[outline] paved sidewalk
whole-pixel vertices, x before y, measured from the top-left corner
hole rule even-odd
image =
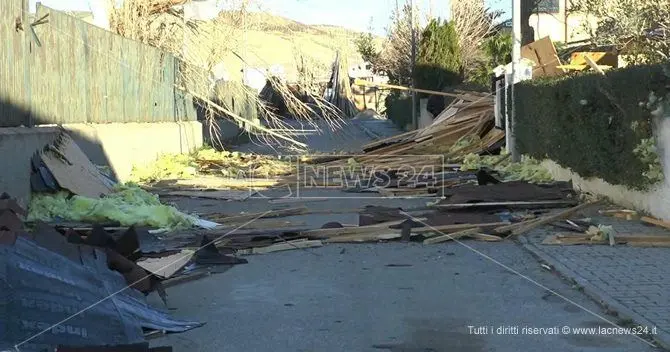
[[[670,248],[636,248],[623,245],[614,247],[603,245],[584,246],[547,245],[540,244],[547,236],[558,231],[555,227],[547,226],[536,230],[520,238],[525,247],[552,266],[563,275],[573,280],[584,289],[585,293],[618,313],[619,319],[630,319],[638,326],[656,327],[657,331],[653,338],[662,347],[670,351]],[[593,222],[612,226],[619,234],[662,235],[669,235],[668,231],[661,228],[646,225],[638,221],[628,221],[610,217],[592,216]]]

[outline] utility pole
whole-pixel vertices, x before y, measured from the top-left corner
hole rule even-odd
[[[410,70],[411,74],[411,88],[415,89],[415,83],[414,79],[415,75],[416,53],[416,35],[414,19],[414,0],[410,0],[410,18],[411,40],[411,66]],[[412,106],[412,123],[413,129],[418,129],[417,112],[416,105],[416,93],[413,89],[411,102]]]
[[[513,27],[512,67],[512,80],[507,84],[511,84],[511,114],[507,114],[506,129],[506,143],[513,162],[520,162],[520,156],[517,150],[516,145],[514,126],[516,118],[515,97],[515,84],[516,84],[518,75],[517,70],[520,62],[521,42],[522,38],[521,33],[521,0],[513,0],[513,9],[512,13]]]

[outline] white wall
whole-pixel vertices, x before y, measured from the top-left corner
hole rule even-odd
[[[563,181],[572,180],[574,188],[581,191],[604,196],[620,206],[647,212],[655,217],[670,221],[670,119],[664,118],[657,123],[656,130],[658,141],[660,142],[658,146],[662,161],[665,178],[664,182],[648,192],[643,192],[632,190],[620,185],[613,185],[598,178],[592,178],[586,179],[568,169],[561,166],[550,160],[544,160],[543,165],[556,180]]]
[[[535,29],[535,40],[548,36],[554,41],[561,42],[566,42],[566,0],[559,0],[560,9],[558,13],[543,13],[530,15],[529,24]],[[567,19],[567,42],[583,40],[589,38],[588,32],[585,29],[584,24],[588,21],[595,24],[592,18],[583,14],[577,13],[569,13]]]

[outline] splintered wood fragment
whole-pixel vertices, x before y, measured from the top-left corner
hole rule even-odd
[[[608,235],[609,242],[610,246],[615,246],[616,242],[614,232],[615,231],[611,231]]]
[[[472,228],[470,229],[464,230],[457,232],[449,234],[444,234],[439,236],[428,238],[423,241],[423,244],[435,244],[457,239],[475,234],[480,232],[483,230],[480,228]]]
[[[667,222],[659,219],[643,216],[645,217],[641,217],[641,221],[646,223],[651,224],[668,229],[670,229],[670,222]]]
[[[498,236],[479,233],[475,233],[467,236],[468,237],[479,241],[492,242],[498,242],[503,240],[504,239]]]
[[[579,205],[562,211],[555,214],[546,216],[524,223],[517,227],[509,228],[510,227],[504,228],[496,229],[496,232],[503,233],[511,231],[511,235],[517,236],[541,226],[566,218],[577,212],[597,204],[601,201],[600,200],[584,203]],[[507,230],[505,231],[500,231],[500,229]]]

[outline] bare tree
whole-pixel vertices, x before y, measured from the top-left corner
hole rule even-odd
[[[461,59],[465,72],[466,78],[477,68],[477,63],[484,60],[484,54],[482,48],[482,44],[485,38],[493,32],[494,28],[494,24],[490,14],[485,5],[483,0],[452,0],[451,5],[451,17],[459,38],[459,44],[462,57]]]
[[[406,2],[403,6],[393,12],[390,26],[387,30],[388,34],[376,63],[376,70],[384,71],[394,83],[404,85],[409,85],[412,77],[411,62],[412,29],[410,23],[418,24],[418,11],[412,11],[410,3]],[[414,21],[410,21],[412,14],[414,12]],[[418,29],[416,33],[421,33]],[[417,43],[420,39],[421,38],[417,38]]]
[[[121,35],[160,48],[173,54],[181,59],[179,88],[187,91],[193,95],[207,112],[207,117],[211,131],[218,132],[215,116],[222,113],[231,120],[248,121],[246,117],[237,116],[216,89],[212,94],[211,69],[221,62],[221,58],[231,53],[246,65],[248,58],[241,55],[239,39],[249,27],[246,19],[248,14],[249,0],[225,0],[231,9],[221,13],[212,21],[186,21],[184,14],[173,6],[187,4],[192,0],[125,0],[121,8],[109,7],[113,9],[110,15],[111,30]],[[313,104],[308,104],[296,97],[285,82],[269,75],[267,79],[275,92],[285,100],[289,111],[293,116],[300,118],[316,127],[317,116],[326,120],[332,128],[340,127],[342,120],[341,111],[308,88],[303,89]],[[264,138],[268,144],[276,144],[293,139],[291,128],[268,104],[259,97],[258,92],[241,84],[234,92],[229,87],[226,93],[254,104],[266,124],[282,131],[277,133],[259,125],[252,128],[255,134]],[[108,0],[112,5],[116,0]]]

